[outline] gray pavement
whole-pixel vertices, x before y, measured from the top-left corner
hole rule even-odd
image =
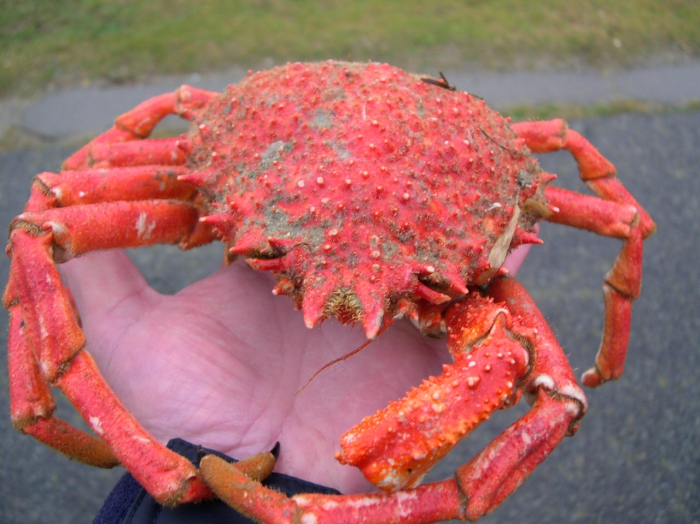
[[[681,105],[700,100],[700,61],[689,61],[679,64],[605,72],[584,69],[566,72],[548,71],[543,72],[523,71],[506,73],[456,70],[445,72],[449,81],[458,88],[484,97],[492,107],[502,110],[522,105],[568,104],[589,105],[632,100],[660,105]],[[236,68],[224,73],[167,77],[155,79],[145,84],[108,87],[89,87],[53,92],[31,103],[18,102],[13,106],[14,110],[0,111],[0,137],[7,128],[13,126],[39,137],[50,140],[101,132],[111,126],[115,116],[126,111],[147,98],[173,90],[184,83],[221,92],[228,84],[238,82],[245,74],[245,70]],[[437,76],[437,70],[425,72]]]
[[[618,381],[588,392],[590,408],[576,437],[566,439],[511,498],[481,522],[494,523],[700,523],[700,397],[698,335],[700,331],[700,280],[697,269],[700,199],[700,111],[657,115],[623,115],[572,122],[572,126],[586,135],[616,165],[625,184],[657,221],[659,232],[646,243],[643,297],[635,305],[629,357],[624,376]],[[619,248],[619,242],[545,223],[541,233],[546,245],[535,247],[519,276],[538,302],[576,369],[587,369],[595,355],[602,323],[601,280]],[[8,418],[0,416],[0,437],[4,445],[0,460],[0,523],[89,523],[121,471],[98,471],[73,463],[11,429]],[[45,147],[39,150],[0,153],[0,222],[7,224],[22,208],[32,176],[40,171],[55,170],[71,151],[61,147]],[[173,292],[217,267],[221,252],[219,246],[173,256],[171,248],[141,250],[133,254],[149,279],[162,292]],[[435,469],[433,478],[446,477],[526,408],[520,406],[495,416]],[[37,107],[46,122],[52,119],[73,127],[57,135],[97,131],[110,124],[100,121],[99,128],[70,123],[89,107],[85,91],[80,104],[67,111],[68,101],[39,102],[24,113],[28,120]],[[544,169],[560,174],[559,185],[580,190],[573,163],[565,153],[543,157]],[[111,107],[108,119],[158,91],[152,93],[140,88],[118,90],[125,107]],[[457,86],[488,96],[495,88],[465,87],[457,74],[448,76]],[[7,406],[7,373],[0,371],[0,404]],[[504,87],[522,92],[514,77],[494,75]],[[698,81],[686,87],[690,99],[698,99]],[[8,262],[0,260],[1,280],[7,278]],[[75,419],[64,402],[59,409],[71,420]],[[4,358],[6,340],[0,340],[0,358]],[[669,82],[670,73],[655,83]]]

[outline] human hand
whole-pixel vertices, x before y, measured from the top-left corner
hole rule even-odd
[[[289,299],[272,295],[273,278],[237,262],[173,295],[161,295],[149,287],[136,267],[122,251],[96,252],[68,262],[60,267],[81,314],[89,350],[113,390],[143,427],[163,443],[176,436],[240,459],[271,448],[280,441],[281,451],[276,470],[348,493],[367,490],[369,485],[357,468],[341,465],[333,458],[341,435],[362,419],[397,398],[429,376],[439,374],[450,357],[443,340],[425,339],[408,321],[398,321],[361,352],[322,371],[303,391],[299,391],[324,365],[352,351],[366,341],[362,328],[339,325],[335,319],[326,320],[321,327],[308,330]],[[508,260],[511,271],[516,270],[524,256],[521,250]]]

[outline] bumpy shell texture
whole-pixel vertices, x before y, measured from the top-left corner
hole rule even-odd
[[[291,295],[303,311],[305,321],[309,327],[332,314],[344,322],[361,322],[368,336],[373,337],[384,321],[418,300],[439,304],[466,293],[468,285],[488,283],[510,247],[533,240],[532,229],[545,205],[544,190],[547,180],[523,143],[500,116],[477,97],[440,86],[385,64],[328,62],[316,64],[293,64],[250,75],[195,114],[191,178],[211,201],[211,222],[235,254],[246,256],[253,267],[274,272],[279,281],[275,292]]]

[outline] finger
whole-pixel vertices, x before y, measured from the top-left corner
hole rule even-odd
[[[527,256],[533,244],[526,244],[520,246],[510,253],[509,253],[504,262],[503,266],[514,276],[516,275]],[[535,225],[535,232],[539,231],[539,225]]]
[[[59,266],[62,275],[82,315],[89,312],[90,316],[99,318],[111,311],[118,304],[128,299],[142,297],[151,289],[138,269],[122,250],[111,250],[91,253],[71,260]],[[131,314],[138,314],[140,300],[136,300]]]
[[[525,245],[519,247],[507,256],[505,260],[503,265],[512,275],[516,275],[523,263],[526,258],[531,247],[531,245]]]

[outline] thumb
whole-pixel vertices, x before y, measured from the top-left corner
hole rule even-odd
[[[133,307],[129,308],[130,314],[138,316],[144,307],[144,299],[151,294],[156,295],[156,292],[151,289],[138,269],[122,250],[111,250],[90,253],[71,260],[59,266],[60,271],[80,311],[84,313],[89,311],[92,318],[101,318],[113,310],[115,306],[126,300],[137,298],[142,300],[134,300]]]

